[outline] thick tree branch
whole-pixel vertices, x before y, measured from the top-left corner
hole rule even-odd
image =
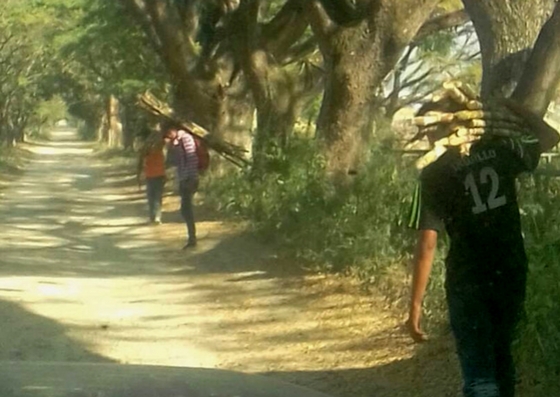
[[[349,0],[319,0],[323,8],[333,22],[339,25],[350,25],[360,21],[365,17],[364,12]]]
[[[307,2],[307,7],[306,9],[309,22],[317,38],[320,45],[326,41],[329,34],[334,30],[336,26],[325,11],[319,0],[312,0]]]
[[[433,18],[424,23],[416,35],[413,41],[417,42],[434,33],[439,32],[439,31],[456,27],[463,25],[470,20],[468,15],[464,9],[463,9]]]
[[[199,19],[197,9],[198,0],[184,0],[182,1],[175,2],[175,6],[180,20],[181,20],[181,24],[184,28],[184,34],[185,38],[193,48],[196,40],[196,35],[198,31],[199,25]]]
[[[291,47],[289,51],[282,60],[282,65],[287,65],[292,63],[297,62],[310,55],[317,51],[317,41],[315,37],[312,37],[295,46]]]
[[[258,36],[258,17],[260,6],[259,0],[243,0],[234,15],[234,21],[236,25],[240,27],[237,31],[236,37],[237,57],[246,78],[251,88],[256,103],[263,104],[266,100],[267,91],[265,74],[269,65],[266,53],[258,48],[257,42]]]
[[[512,95],[512,99],[521,103],[530,110],[539,115],[544,116],[550,103],[556,94],[557,89],[560,81],[560,3],[557,3],[554,10],[553,14],[543,27],[538,37],[533,50],[525,66],[524,71],[518,84]]]
[[[304,12],[303,7],[300,0],[289,0],[269,23],[263,26],[262,31],[262,36],[265,41],[263,45],[276,59],[282,59],[290,48],[293,45],[302,37],[308,25]]]
[[[167,1],[161,0],[145,1],[146,9],[149,13],[154,30],[163,43],[172,43],[174,49],[168,48],[164,51],[168,53],[173,53],[177,56],[182,57],[184,62],[187,62],[189,57],[194,56],[194,43],[190,42],[188,36],[185,34],[184,27],[178,23],[179,19],[174,15],[177,9],[170,9]]]

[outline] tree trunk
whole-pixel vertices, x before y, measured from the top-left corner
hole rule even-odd
[[[286,74],[279,70],[275,70],[277,74],[282,75],[282,77],[278,77],[276,81],[271,82],[271,89],[261,100],[257,101],[257,131],[253,143],[253,157],[255,168],[263,170],[266,168],[264,159],[267,155],[275,146],[284,149],[293,130],[297,117],[300,112],[302,95],[293,89],[293,84],[297,84]]]
[[[101,116],[98,124],[96,130],[97,128],[97,141],[103,143],[107,143],[108,141],[108,127],[107,112],[104,112]]]
[[[171,3],[165,0],[121,0],[136,17],[168,70],[172,83],[173,107],[180,118],[186,118],[195,122],[222,139],[232,142],[248,141],[252,121],[254,106],[248,99],[244,89],[234,77],[235,66],[231,56],[226,53],[220,56],[211,51],[199,54],[194,46],[194,36],[198,22],[196,13],[193,8],[197,2],[179,2]],[[204,54],[208,55],[208,59],[201,58]]]
[[[332,174],[344,175],[356,169],[363,150],[372,134],[376,103],[376,93],[383,80],[395,66],[404,48],[410,43],[437,3],[431,0],[388,0],[384,1],[372,1],[348,20],[340,20],[336,23],[337,14],[328,9],[324,9],[316,2],[310,3],[309,10],[312,28],[318,39],[320,49],[325,61],[326,80],[324,94],[317,126],[318,137],[324,141],[328,169]],[[338,3],[332,1],[322,3]]]
[[[124,149],[129,149],[133,148],[135,138],[139,128],[138,115],[139,114],[136,106],[127,101],[128,102],[122,103],[123,114],[122,125],[123,145]]]
[[[254,105],[247,90],[240,82],[236,82],[231,86],[222,83],[230,72],[225,68],[212,82],[191,74],[180,79],[175,78],[174,100],[172,104],[177,114],[202,126],[220,139],[233,143],[244,143],[244,147],[248,148],[247,143],[251,141],[250,132],[253,120]],[[188,78],[189,82],[184,81]]]
[[[302,37],[308,25],[304,10],[298,0],[289,0],[272,21],[263,26],[258,24],[258,16],[263,2],[256,0],[249,0],[241,4],[231,22],[244,29],[231,29],[236,33],[232,39],[236,56],[250,89],[257,110],[257,129],[252,145],[255,170],[266,170],[266,157],[277,146],[284,148],[293,129],[302,104],[302,100],[311,90],[305,88],[304,74],[287,70],[282,63],[290,47]]]
[[[107,121],[107,143],[109,147],[113,148],[117,148],[122,146],[122,125],[120,121],[120,108],[119,101],[114,95],[110,95],[107,102],[107,113],[106,117]]]
[[[464,6],[474,25],[479,39],[481,49],[483,73],[482,84],[482,96],[485,97],[497,93],[504,95],[511,95],[524,69],[525,64],[541,28],[550,15],[556,0],[533,0],[527,1],[505,0],[463,0]]]
[[[511,98],[522,104],[527,108],[540,116],[544,116],[551,101],[556,97],[558,87],[560,80],[560,3],[557,3],[553,15],[546,23],[540,33],[534,48],[528,60],[523,74]]]
[[[328,149],[328,160],[330,169],[345,172],[356,168],[360,155],[360,150],[368,141],[372,131],[376,89],[380,84],[385,74],[385,70],[391,67],[386,65],[380,42],[373,40],[364,43],[362,38],[367,28],[365,23],[358,28],[344,29],[333,42],[333,51],[325,60],[326,80],[322,103],[317,125],[318,136],[323,139]],[[387,54],[391,60],[398,56],[395,47],[392,54]]]

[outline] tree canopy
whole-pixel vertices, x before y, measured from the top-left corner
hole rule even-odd
[[[422,2],[321,0],[223,1],[120,0],[115,2],[75,0],[9,0],[1,5],[4,17],[0,22],[0,65],[3,80],[0,89],[1,139],[6,143],[22,138],[31,123],[42,123],[37,111],[42,101],[63,98],[71,114],[82,122],[89,134],[117,145],[131,146],[135,134],[144,127],[145,117],[135,106],[136,96],[148,90],[172,105],[178,116],[194,121],[221,138],[252,149],[256,167],[266,167],[266,159],[280,148],[304,125],[321,142],[328,172],[342,175],[359,167],[378,119],[391,117],[400,108],[413,105],[428,96],[441,81],[457,77],[485,87],[516,87],[525,92],[544,76],[548,87],[555,86],[558,67],[550,47],[539,59],[539,68],[531,68],[532,77],[522,71],[542,26],[552,14],[554,1],[542,0],[538,4],[508,8],[505,0],[495,0],[482,7],[469,1],[450,1],[427,0]],[[552,99],[551,91],[534,90],[523,96],[546,104]],[[523,36],[519,34],[518,21],[530,13],[533,17]],[[553,37],[558,28],[553,18],[541,35]],[[498,73],[499,79],[491,76],[506,62],[511,73]]]

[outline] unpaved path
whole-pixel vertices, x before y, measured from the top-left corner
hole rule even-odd
[[[164,223],[160,226],[145,226],[144,198],[135,185],[129,166],[94,155],[91,145],[75,142],[72,131],[54,132],[52,143],[30,145],[35,155],[23,176],[3,190],[0,202],[0,314],[4,324],[0,329],[0,360],[111,362],[224,368],[266,374],[339,396],[408,396],[456,397],[458,392],[457,369],[451,346],[447,340],[415,348],[405,337],[400,327],[402,316],[389,308],[381,297],[361,292],[353,283],[333,277],[304,275],[294,266],[277,258],[271,250],[259,244],[239,226],[199,213],[200,246],[193,252],[180,251],[185,231],[177,212],[178,202],[173,196],[166,197]]]

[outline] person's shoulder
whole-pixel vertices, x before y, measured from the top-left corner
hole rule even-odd
[[[178,138],[181,140],[189,142],[194,140],[193,136],[187,131],[183,129],[182,129],[178,131]]]
[[[439,159],[434,162],[430,164],[422,170],[420,176],[420,180],[430,180],[435,178],[437,179],[444,175],[449,174],[453,172],[455,163],[460,160],[460,155],[455,150],[451,149],[442,155]]]

